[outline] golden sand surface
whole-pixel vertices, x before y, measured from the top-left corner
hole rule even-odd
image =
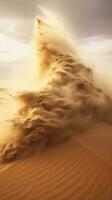
[[[112,169],[110,160],[112,160],[110,157],[112,148],[110,145],[112,136],[109,135],[112,133],[112,127],[102,123],[95,126],[94,128],[83,135],[72,138],[69,140],[58,145],[48,147],[44,150],[38,153],[33,154],[26,158],[21,159],[11,164],[0,165],[0,200],[25,200],[23,199],[32,200],[112,200]],[[94,135],[94,137],[91,136]]]

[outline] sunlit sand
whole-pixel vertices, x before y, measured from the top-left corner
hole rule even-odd
[[[80,129],[72,129],[74,136],[70,137],[63,141],[59,142],[56,144],[50,143],[44,148],[44,144],[40,145],[40,148],[36,148],[32,150],[28,156],[22,156],[16,160],[14,156],[14,162],[9,163],[7,162],[9,157],[7,156],[6,163],[0,163],[0,200],[21,200],[25,199],[30,200],[85,200],[112,200],[112,158],[111,154],[112,150],[112,125],[103,121],[98,119],[87,128],[80,132],[77,131]],[[14,144],[18,138],[20,133],[13,130],[11,120],[18,116],[21,121],[17,123],[23,127],[21,128],[27,127],[27,132],[24,133],[30,135],[29,131],[32,131],[32,127],[36,129],[38,125],[33,121],[27,125],[28,120],[35,119],[35,115],[32,111],[32,107],[35,105],[34,109],[38,108],[36,103],[37,97],[37,91],[44,88],[49,79],[49,74],[45,76],[41,73],[46,72],[45,68],[48,63],[43,66],[43,71],[32,68],[28,71],[27,78],[23,74],[21,81],[17,80],[16,77],[5,85],[8,89],[0,88],[0,146],[7,144],[5,147],[7,152],[8,144]],[[27,150],[30,146],[31,137],[30,139],[25,141],[22,145],[27,145]],[[73,52],[73,49],[63,43],[65,41],[61,41],[64,47],[68,47],[67,51]],[[44,61],[44,56],[37,59],[38,63]],[[15,26],[12,25],[9,29],[10,32],[14,31]],[[24,121],[23,113],[26,112],[26,121]],[[62,130],[61,134],[66,132],[66,129],[59,129]],[[49,12],[41,8],[46,15]],[[70,97],[68,90],[64,90],[68,94],[67,98]],[[41,78],[45,78],[41,85]],[[110,102],[110,98],[107,98],[107,103]],[[52,106],[52,100],[48,109]],[[61,83],[58,90],[61,90]],[[102,87],[105,92],[105,88],[102,85]],[[68,130],[67,135],[68,136],[70,132]],[[93,44],[93,48],[97,48]],[[29,53],[31,52],[25,47]],[[60,120],[60,124],[64,115]],[[42,120],[40,117],[40,125]],[[49,127],[53,127],[51,123]],[[72,99],[69,99],[71,104]],[[106,92],[109,93],[111,89]],[[41,139],[40,135],[38,139]],[[1,39],[3,42],[4,38]],[[55,140],[52,141],[55,143]],[[51,17],[50,13],[49,17]]]

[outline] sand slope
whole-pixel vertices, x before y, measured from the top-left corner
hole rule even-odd
[[[90,130],[86,131],[86,133],[78,135],[76,138],[77,141],[85,146],[99,157],[105,161],[107,163],[112,166],[112,126],[108,124],[100,122],[93,126]]]
[[[78,142],[77,142],[75,138],[70,140],[56,146],[49,147],[44,151],[38,154],[31,155],[30,157],[17,161],[6,170],[2,171],[6,165],[0,167],[1,171],[0,176],[0,200],[21,200],[25,199],[30,200],[112,200],[112,167],[91,151],[87,148]]]

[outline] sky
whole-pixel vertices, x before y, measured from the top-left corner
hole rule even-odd
[[[83,52],[87,52],[85,54],[91,61],[91,63],[98,64],[101,66],[99,69],[101,72],[102,67],[106,69],[111,67],[112,59],[112,27],[111,23],[112,17],[112,0],[39,0],[0,0],[0,86],[5,84],[5,82],[14,84],[13,79],[18,76],[19,77],[19,81],[24,80],[24,76],[28,76],[32,66],[33,54],[32,50],[31,41],[33,33],[34,21],[35,16],[43,14],[39,9],[38,4],[49,10],[53,13],[56,17],[64,26],[67,31],[71,34],[72,38],[77,37]],[[107,76],[111,74],[107,72]]]

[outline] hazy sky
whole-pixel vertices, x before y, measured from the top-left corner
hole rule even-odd
[[[13,78],[14,74],[17,72],[22,75],[25,67],[28,67],[31,62],[31,54],[30,41],[32,37],[33,23],[34,17],[40,13],[38,6],[39,5],[51,10],[64,25],[67,30],[71,33],[72,37],[75,33],[79,37],[85,47],[93,50],[100,49],[101,54],[105,53],[107,61],[105,62],[109,63],[111,59],[112,55],[112,0],[39,0],[0,0],[0,80],[5,80]]]
[[[97,34],[104,35],[104,34],[108,35],[112,35],[112,26],[111,22],[112,16],[112,0],[39,0],[6,0],[0,0],[0,19],[7,19],[12,21],[12,23],[16,23],[17,29],[17,30],[22,32],[24,34],[20,37],[24,39],[25,39],[29,36],[30,36],[32,28],[32,22],[35,15],[39,13],[38,6],[39,5],[45,6],[54,12],[64,21],[66,21],[69,26],[72,26],[74,31],[80,32],[81,35],[85,35],[85,36]],[[3,27],[0,27],[0,31],[4,33]]]

